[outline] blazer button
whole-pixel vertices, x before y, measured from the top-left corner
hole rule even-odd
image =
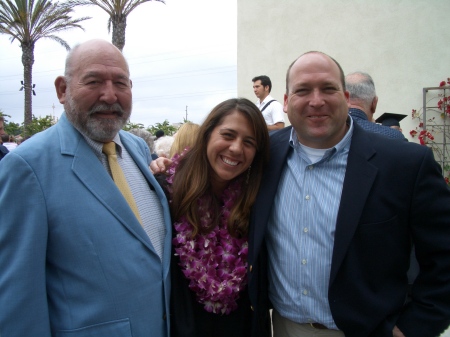
[[[254,307],[251,305],[250,307],[252,311],[254,311]]]
[[[252,265],[249,266],[249,271],[252,272]]]

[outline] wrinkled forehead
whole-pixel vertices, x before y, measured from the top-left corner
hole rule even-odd
[[[116,72],[122,73],[128,77],[129,75],[129,68],[127,63],[121,52],[118,49],[111,45],[106,44],[94,46],[90,44],[85,46],[83,45],[76,49],[73,54],[69,63],[69,65],[71,72],[83,73],[89,69],[102,69],[100,68],[113,70]]]

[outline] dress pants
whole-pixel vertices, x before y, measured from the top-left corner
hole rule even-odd
[[[300,324],[302,323],[297,323],[281,316],[276,310],[273,310],[272,316],[273,324],[273,337],[346,337],[342,331],[330,329],[319,329],[312,327],[309,323]]]

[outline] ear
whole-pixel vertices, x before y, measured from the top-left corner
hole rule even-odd
[[[61,104],[64,104],[66,100],[66,95],[67,85],[66,78],[63,76],[58,76],[55,80],[55,86],[58,99]]]
[[[288,95],[286,94],[284,94],[284,101],[283,110],[286,114],[287,113],[288,103]]]
[[[350,95],[349,91],[344,91],[344,95],[347,103],[348,106],[350,103],[349,99]]]
[[[375,113],[377,105],[378,99],[378,98],[379,97],[375,96],[371,104],[370,110],[373,116],[374,112]]]

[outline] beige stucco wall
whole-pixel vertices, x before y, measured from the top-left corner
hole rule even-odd
[[[448,23],[448,16],[450,12],[450,1],[446,0],[316,0],[238,0],[238,6],[238,94],[255,100],[251,79],[258,75],[268,75],[273,81],[272,95],[282,102],[285,85],[285,73],[288,66],[295,58],[306,51],[315,50],[324,52],[335,58],[347,73],[359,70],[367,72],[373,76],[379,98],[379,102],[375,118],[385,112],[408,114],[407,118],[401,122],[404,134],[409,137],[409,130],[417,125],[409,118],[412,108],[419,109],[422,105],[422,87],[436,87],[440,81],[450,77],[450,31]]]

